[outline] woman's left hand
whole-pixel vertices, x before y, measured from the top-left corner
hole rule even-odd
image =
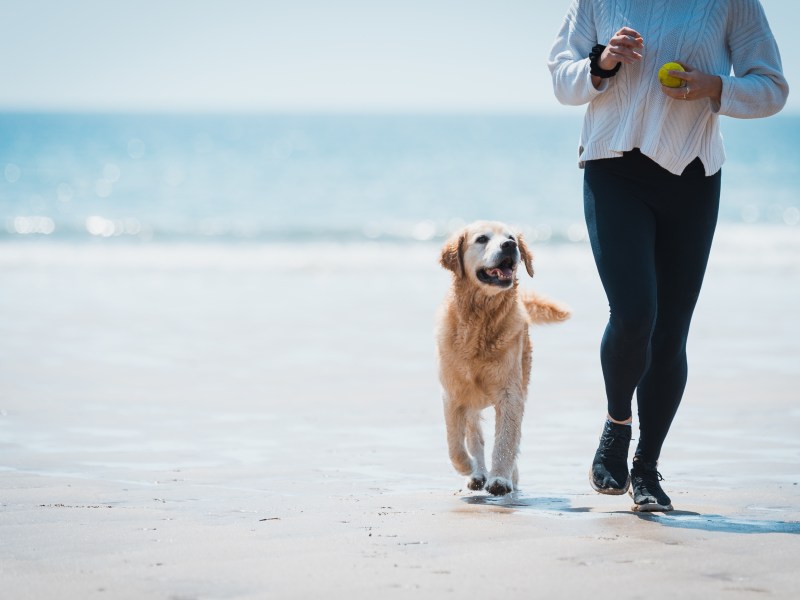
[[[685,82],[683,86],[678,88],[673,88],[662,85],[661,87],[664,94],[674,99],[679,100],[692,101],[704,98],[710,98],[717,103],[721,102],[722,85],[722,81],[720,77],[703,72],[683,63],[680,63],[686,71],[669,71],[669,75],[682,80]]]

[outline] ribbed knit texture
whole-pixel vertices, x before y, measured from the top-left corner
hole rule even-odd
[[[548,62],[556,96],[562,104],[577,105],[589,103],[580,139],[580,164],[588,160],[615,157],[636,147],[671,173],[680,174],[695,157],[701,157],[707,176],[716,173],[725,161],[725,155],[718,120],[719,115],[746,118],[766,117],[776,113],[783,107],[788,96],[788,85],[782,73],[780,54],[759,0],[574,0],[552,48]],[[603,80],[600,89],[595,89],[591,81],[588,56],[595,43],[606,44],[623,25],[636,29],[644,39],[643,59],[635,64],[624,64],[616,76]],[[722,77],[721,103],[717,104],[708,99],[689,101],[672,99],[663,93],[657,78],[658,69],[670,60]]]

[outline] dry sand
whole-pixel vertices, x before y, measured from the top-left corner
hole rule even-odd
[[[675,512],[640,516],[629,511],[629,498],[596,496],[588,487],[587,470],[604,417],[597,349],[607,310],[586,245],[536,247],[537,277],[523,284],[570,303],[576,315],[569,323],[534,330],[534,371],[522,442],[520,492],[499,500],[465,490],[447,460],[432,337],[433,316],[449,277],[436,264],[436,247],[353,246],[324,248],[236,247],[3,245],[0,255],[0,597],[17,600],[47,598],[438,598],[452,596],[532,598],[799,598],[800,537],[800,325],[797,312],[800,284],[796,231],[787,251],[771,257],[754,242],[739,250],[736,230],[720,236],[690,339],[690,383],[660,464]]]

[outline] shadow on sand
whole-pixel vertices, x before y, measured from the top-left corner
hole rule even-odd
[[[505,496],[477,495],[464,497],[460,499],[467,504],[491,506],[512,509],[527,509],[543,511],[565,512],[572,513],[590,512],[591,508],[581,507],[571,507],[569,499],[561,497],[523,497],[515,492]]]
[[[677,528],[703,530],[703,531],[745,534],[762,533],[775,533],[800,534],[800,522],[792,521],[760,520],[747,519],[729,516],[710,514],[702,514],[686,511],[675,511],[668,513],[631,513],[643,520],[658,523],[664,526]]]
[[[642,520],[659,524],[668,527],[716,532],[744,534],[771,533],[800,534],[800,522],[792,521],[756,520],[676,510],[668,513],[638,513],[630,511],[616,511],[612,514],[629,514]],[[548,511],[564,513],[593,513],[590,507],[572,507],[569,499],[564,497],[521,497],[516,492],[503,497],[485,496],[468,496],[460,499],[467,504],[488,506],[511,509],[537,511]],[[602,513],[593,512],[595,516]]]

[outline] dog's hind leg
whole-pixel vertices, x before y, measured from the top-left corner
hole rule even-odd
[[[470,457],[465,447],[466,423],[466,413],[463,407],[455,405],[445,394],[444,405],[445,421],[446,425],[449,454],[452,463],[457,472],[463,475],[470,475],[473,471],[473,461]]]
[[[495,444],[492,457],[492,467],[486,490],[497,496],[510,493],[515,487],[515,478],[516,462],[521,436],[521,425],[524,409],[524,403],[520,394],[511,393],[507,391],[503,398],[496,403],[496,425]]]
[[[480,490],[484,488],[487,480],[487,474],[485,462],[485,447],[483,434],[480,421],[480,413],[477,411],[472,411],[467,417],[467,429],[466,436],[468,449],[473,459],[474,468],[467,483],[468,487],[473,490]]]

